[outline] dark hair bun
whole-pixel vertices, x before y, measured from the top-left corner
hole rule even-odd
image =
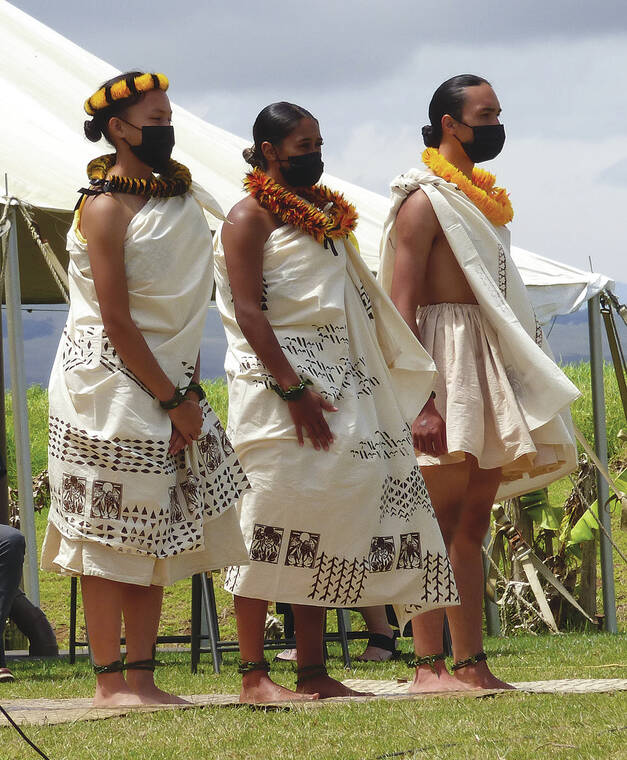
[[[249,164],[254,167],[259,167],[260,165],[257,157],[256,146],[250,146],[252,147],[245,148],[242,153],[244,160]]]
[[[98,142],[103,134],[100,124],[94,119],[84,121],[84,132],[87,139],[93,142]]]
[[[427,147],[437,147],[439,146],[438,142],[435,138],[433,125],[427,125],[422,127],[422,135],[424,143]]]

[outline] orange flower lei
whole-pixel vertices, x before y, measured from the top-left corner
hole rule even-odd
[[[443,179],[456,185],[487,218],[494,226],[502,226],[508,223],[513,219],[514,213],[507,191],[503,188],[495,186],[495,176],[484,170],[474,167],[471,180],[451,163],[435,148],[427,148],[422,155],[422,160],[435,174]]]
[[[283,222],[294,226],[311,236],[319,243],[323,243],[326,238],[337,239],[346,237],[355,229],[358,217],[355,207],[346,200],[342,194],[332,191],[324,185],[316,185],[310,188],[299,188],[298,192],[303,198],[289,191],[257,167],[247,174],[244,180],[244,187],[257,201],[260,205],[278,217]],[[330,203],[334,204],[328,212],[321,210]]]

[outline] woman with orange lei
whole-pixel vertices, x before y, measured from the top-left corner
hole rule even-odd
[[[230,569],[225,587],[235,595],[243,680],[240,700],[250,702],[304,699],[354,694],[327,675],[323,659],[322,630],[325,607],[364,607],[394,602],[402,622],[416,612],[457,603],[457,594],[446,552],[414,454],[409,426],[426,402],[433,386],[433,364],[377,284],[358,255],[353,234],[358,219],[354,208],[338,193],[318,184],[323,168],[319,123],[309,112],[291,103],[272,103],[259,114],[253,129],[255,145],[244,154],[254,168],[243,182],[249,195],[231,210],[216,256],[217,300],[228,338],[226,369],[229,386],[229,434],[252,489],[239,500],[240,521],[251,565]],[[268,600],[293,604],[298,656],[297,689],[299,695],[272,682],[263,655],[263,633]]]

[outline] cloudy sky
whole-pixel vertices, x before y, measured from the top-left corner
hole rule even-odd
[[[478,73],[491,81],[501,102],[508,140],[500,158],[486,165],[510,192],[516,215],[512,227],[514,244],[588,270],[590,256],[595,269],[627,283],[624,219],[627,207],[627,5],[617,0],[526,0],[522,2],[487,0],[385,0],[319,0],[309,3],[239,0],[174,3],[163,0],[109,0],[100,3],[87,0],[13,0],[13,4],[118,68],[165,71],[170,78],[172,99],[206,120],[247,138],[257,112],[270,102],[284,99],[303,104],[319,118],[325,142],[325,167],[331,173],[386,195],[390,178],[418,162],[423,147],[419,135],[433,90],[444,80],[460,72]]]

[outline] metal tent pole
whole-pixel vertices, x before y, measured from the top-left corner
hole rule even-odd
[[[486,630],[488,635],[497,637],[501,635],[499,611],[498,605],[490,599],[485,591],[485,580],[484,581],[484,607],[486,623]],[[488,578],[490,567],[490,561],[488,555],[484,552],[483,559],[484,579]],[[483,545],[487,551],[491,541],[491,532],[489,529],[484,539]]]
[[[0,302],[0,452],[6,467],[7,462],[6,418],[5,410],[4,364],[4,358],[2,326],[2,308]],[[0,474],[0,524],[9,525],[8,473],[3,476]]]
[[[588,316],[592,396],[595,443],[595,451],[602,464],[607,468],[608,460],[603,371],[603,356],[600,305],[600,296],[597,295],[587,301]],[[609,486],[599,471],[596,474],[599,520],[607,532],[599,531],[604,615],[604,629],[611,633],[617,633],[617,624],[612,547],[607,536],[611,537],[611,527],[610,514],[606,507],[609,496]]]
[[[31,463],[24,358],[19,265],[18,252],[16,201],[7,201],[11,203],[9,214],[10,225],[5,286],[13,417],[15,436],[16,458],[19,500],[20,527],[26,541],[26,555],[24,565],[24,577],[25,593],[34,606],[40,606],[37,550],[34,519],[34,503],[32,485],[32,468]]]

